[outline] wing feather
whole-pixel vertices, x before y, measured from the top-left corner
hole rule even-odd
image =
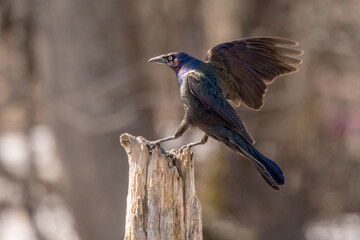
[[[209,50],[205,60],[215,68],[221,82],[217,83],[226,99],[238,102],[239,97],[244,104],[250,108],[257,110],[261,108],[263,104],[263,98],[267,89],[267,85],[273,82],[277,77],[298,71],[297,65],[301,64],[302,60],[297,57],[302,55],[303,51],[294,47],[298,46],[297,42],[289,39],[270,37],[256,37],[252,38],[247,38],[220,44],[215,46]]]

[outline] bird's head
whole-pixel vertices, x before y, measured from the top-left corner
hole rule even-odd
[[[171,53],[155,57],[150,59],[148,62],[162,63],[165,64],[175,71],[176,74],[180,69],[181,67],[185,65],[190,61],[192,60],[192,57],[185,53],[181,52],[175,52]]]

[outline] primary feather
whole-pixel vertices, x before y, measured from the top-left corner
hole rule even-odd
[[[218,84],[223,94],[227,99],[235,101],[237,103],[243,102],[248,107],[257,110],[261,108],[263,104],[263,98],[267,89],[267,85],[273,82],[275,78],[285,74],[289,74],[298,71],[297,65],[303,61],[295,57],[302,55],[303,51],[295,48],[299,43],[289,39],[270,37],[255,37],[253,38],[247,38],[220,44],[215,46],[209,50],[206,56],[206,62],[212,65],[216,70],[218,75],[221,76],[218,80]]]

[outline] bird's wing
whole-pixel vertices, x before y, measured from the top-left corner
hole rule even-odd
[[[255,142],[249,133],[248,133],[244,124],[236,112],[226,99],[222,95],[221,91],[216,84],[214,79],[210,79],[210,78],[202,74],[195,71],[190,71],[186,76],[186,80],[189,87],[190,91],[206,108],[211,109],[221,116],[230,128],[237,132],[247,140],[250,144],[254,144]]]
[[[298,70],[295,65],[301,64],[303,61],[295,56],[302,56],[303,51],[295,48],[299,44],[295,41],[283,38],[267,37],[255,37],[253,38],[246,38],[230,42],[220,44],[213,47],[208,52],[205,60],[214,67],[221,80],[218,84],[221,89],[223,94],[227,99],[235,101],[239,105],[241,101],[248,107],[257,110],[261,108],[263,104],[263,98],[267,89],[267,85],[273,82],[275,78],[285,74],[289,74]]]

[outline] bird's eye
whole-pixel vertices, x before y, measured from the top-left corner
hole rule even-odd
[[[168,56],[167,59],[168,61],[172,61],[173,60],[173,56]]]

